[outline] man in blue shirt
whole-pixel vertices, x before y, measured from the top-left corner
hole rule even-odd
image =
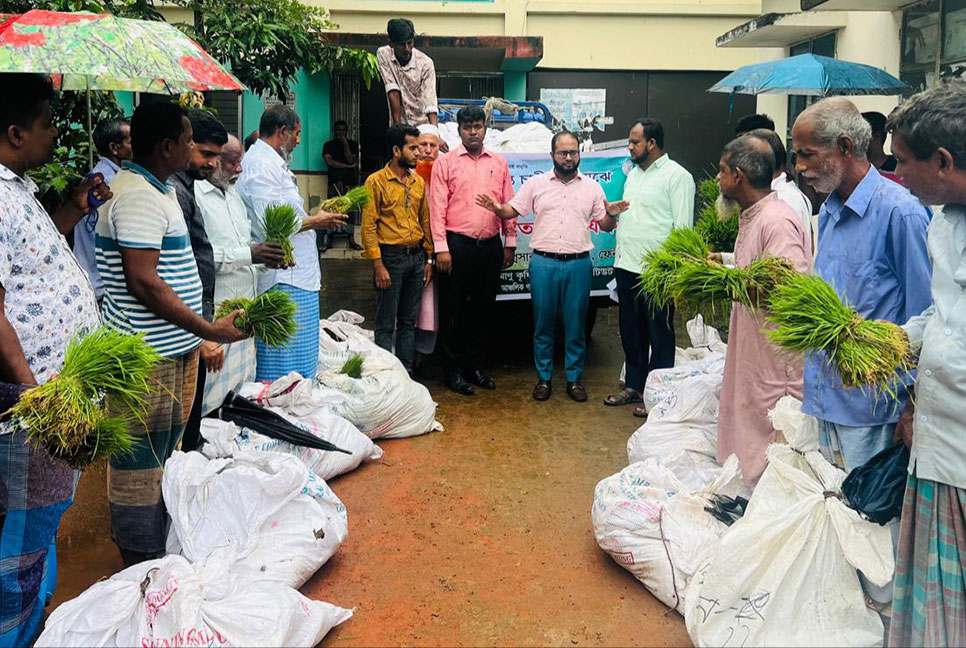
[[[841,298],[867,319],[887,320],[901,325],[930,305],[931,265],[925,243],[930,214],[908,190],[882,177],[866,158],[872,131],[854,104],[842,97],[823,100],[801,113],[792,130],[796,169],[817,192],[830,194],[820,212],[815,272],[834,287]],[[843,388],[838,374],[823,354],[813,354],[806,359],[803,411],[818,418],[822,451],[847,471],[865,464],[872,456],[892,445],[894,428],[907,399],[905,388],[896,400],[864,390]],[[888,602],[891,591],[882,592],[881,602]],[[873,599],[881,600],[873,590]]]
[[[93,132],[93,141],[96,149],[101,157],[91,171],[101,174],[108,185],[120,169],[121,162],[132,159],[130,123],[123,118],[109,118],[98,123]],[[93,287],[96,299],[100,302],[104,292],[103,282],[97,270],[94,240],[94,234],[98,213],[94,211],[83,217],[73,230],[74,238],[73,250],[78,261],[87,274]]]

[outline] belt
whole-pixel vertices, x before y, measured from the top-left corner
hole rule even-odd
[[[415,255],[423,251],[423,247],[421,243],[409,245],[383,244],[378,245],[383,256]]]
[[[465,235],[450,231],[447,231],[447,236],[452,236],[481,247],[489,244],[495,241],[499,242],[500,238],[499,234],[483,239],[478,239]]]
[[[589,252],[586,251],[577,253],[558,253],[546,252],[538,250],[532,250],[533,254],[542,256],[559,261],[570,261],[585,258],[589,256]]]

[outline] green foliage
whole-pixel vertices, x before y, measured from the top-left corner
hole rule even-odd
[[[363,363],[363,358],[359,355],[354,355],[346,360],[339,373],[348,375],[350,378],[359,379],[362,377]]]
[[[800,353],[825,351],[831,364],[840,373],[842,384],[847,387],[870,387],[874,390],[892,396],[896,394],[896,376],[909,373],[914,364],[907,334],[900,327],[890,322],[862,319],[855,310],[840,300],[834,288],[817,275],[793,274],[776,287],[769,296],[770,322],[778,327],[764,330],[771,342],[780,347]]]
[[[242,298],[232,299],[222,302],[217,309],[216,317],[223,317],[239,309],[243,309],[245,313],[235,318],[234,326],[254,336],[273,348],[279,348],[287,344],[296,331],[295,315],[297,306],[289,295],[279,290],[270,290],[254,299]]]
[[[29,441],[44,448],[53,456],[64,460],[76,468],[81,468],[111,454],[130,451],[134,441],[127,430],[132,419],[142,420],[150,388],[151,372],[161,357],[139,336],[130,336],[104,326],[83,336],[73,338],[68,344],[63,368],[57,377],[24,393],[10,412],[26,430]]]
[[[193,9],[195,18],[193,26],[182,26],[194,36],[205,50],[217,60],[228,65],[234,74],[256,94],[284,98],[299,69],[304,68],[307,73],[330,72],[337,68],[357,70],[368,88],[378,76],[378,67],[372,53],[326,44],[326,33],[339,27],[330,20],[327,9],[308,5],[296,0],[173,0],[177,4]]]
[[[695,229],[700,233],[712,251],[717,252],[732,252],[738,235],[739,217],[740,210],[736,209],[726,218],[722,219],[717,212],[716,203],[720,190],[716,180],[708,177],[699,182],[697,191],[701,205]]]
[[[324,212],[345,214],[354,209],[358,209],[364,207],[368,202],[370,198],[368,190],[363,186],[358,186],[351,189],[341,196],[337,196],[326,200],[321,203],[320,208]]]
[[[689,260],[704,260],[709,252],[707,245],[695,229],[689,228],[679,228],[672,231],[660,248],[648,252],[643,260],[643,268],[640,285],[641,290],[657,307],[662,308],[670,303],[673,298],[671,286],[674,273],[681,264]]]
[[[301,229],[301,222],[294,208],[289,205],[269,205],[265,210],[263,220],[263,228],[266,242],[278,243],[282,248],[284,256],[282,264],[286,267],[295,266],[294,248],[290,238]]]

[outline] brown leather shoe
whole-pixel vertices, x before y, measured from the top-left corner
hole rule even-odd
[[[566,390],[569,397],[576,402],[586,402],[588,398],[587,392],[580,382],[568,382]]]
[[[551,382],[542,380],[537,382],[533,390],[533,398],[538,401],[545,401],[549,399],[552,389]]]

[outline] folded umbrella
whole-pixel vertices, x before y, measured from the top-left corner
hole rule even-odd
[[[339,452],[352,455],[350,451],[341,448],[330,442],[300,428],[283,417],[230,391],[223,404],[216,411],[218,418],[255,431],[268,437],[303,447]]]

